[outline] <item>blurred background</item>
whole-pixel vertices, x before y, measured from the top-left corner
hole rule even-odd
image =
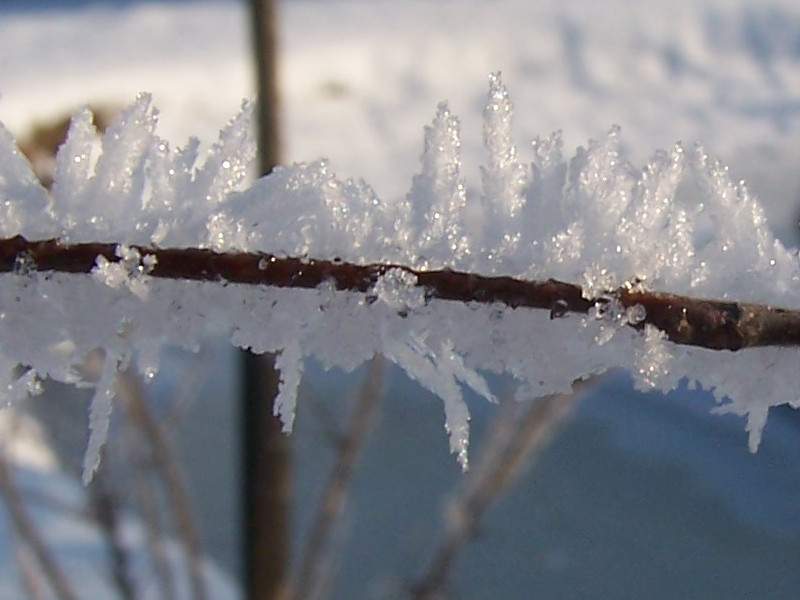
[[[711,415],[713,396],[683,387],[667,395],[637,393],[624,372],[599,377],[571,395],[516,407],[494,406],[471,396],[473,471],[465,477],[448,450],[441,403],[395,368],[375,362],[354,373],[327,372],[308,360],[291,439],[290,567],[296,591],[309,588],[305,598],[729,598],[795,599],[800,592],[800,417],[790,409],[772,410],[759,453],[750,455],[742,419]],[[761,199],[774,232],[787,245],[797,247],[800,194],[800,9],[793,0],[642,1],[539,0],[285,0],[277,3],[278,73],[283,163],[327,158],[340,178],[362,177],[386,200],[404,197],[418,168],[424,128],[442,99],[461,117],[464,171],[469,188],[480,186],[482,111],[490,72],[501,71],[515,105],[516,141],[524,161],[536,136],[562,129],[566,155],[619,124],[625,157],[639,166],[657,149],[699,140]],[[239,358],[223,339],[210,339],[198,353],[165,350],[159,374],[148,386],[123,376],[112,438],[99,479],[84,490],[77,471],[86,440],[86,394],[47,384],[44,395],[0,415],[4,450],[0,474],[5,513],[0,518],[0,599],[67,597],[123,598],[241,598],[242,561]],[[194,135],[207,145],[255,88],[249,6],[242,0],[103,1],[6,0],[0,4],[0,119],[40,168],[44,180],[67,115],[89,103],[101,128],[140,91],[150,91],[160,112],[159,133],[178,146]],[[332,498],[331,473],[339,473],[338,508],[326,523],[319,499]],[[498,395],[510,395],[513,381],[491,378]]]

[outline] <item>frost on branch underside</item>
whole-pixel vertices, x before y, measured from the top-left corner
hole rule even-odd
[[[0,129],[0,238],[61,239],[69,243],[114,241],[116,262],[99,256],[90,275],[40,271],[30,255],[17,254],[13,273],[0,274],[0,377],[8,404],[35,390],[41,377],[83,385],[82,363],[90,351],[102,349],[105,359],[90,410],[91,438],[85,464],[86,479],[96,470],[111,411],[115,371],[132,363],[149,379],[157,372],[159,350],[167,343],[195,350],[208,334],[225,334],[239,347],[278,352],[282,383],[275,408],[290,431],[304,356],[349,370],[381,352],[443,399],[451,449],[466,467],[470,415],[461,393],[465,385],[490,400],[495,399],[481,372],[511,373],[519,382],[520,398],[567,390],[574,380],[620,366],[631,371],[639,389],[670,390],[683,378],[714,393],[722,411],[746,416],[751,448],[756,449],[769,407],[786,402],[798,407],[798,349],[756,348],[734,353],[674,345],[650,324],[638,331],[626,325],[643,322],[645,308],[618,304],[610,292],[624,287],[790,307],[800,295],[800,271],[796,254],[785,249],[768,231],[760,204],[699,146],[676,145],[637,169],[620,156],[617,128],[565,160],[559,133],[535,140],[531,149],[519,153],[512,139],[512,105],[499,76],[492,76],[482,119],[486,156],[476,191],[466,185],[460,162],[460,123],[443,102],[425,132],[422,164],[405,199],[380,199],[364,181],[338,181],[325,161],[283,167],[240,192],[253,151],[249,103],[222,131],[218,142],[201,157],[196,140],[175,150],[155,134],[158,117],[147,95],[140,96],[105,134],[98,152],[89,112],[78,112],[58,157],[52,195],[43,190],[7,132]],[[524,309],[499,305],[431,300],[408,270],[388,269],[366,293],[336,291],[328,282],[312,290],[164,279],[151,276],[157,260],[135,246],[265,252],[275,256],[319,258],[356,264],[392,263],[420,271],[444,269],[529,280],[555,279],[578,284],[587,298],[609,298],[587,315]]]

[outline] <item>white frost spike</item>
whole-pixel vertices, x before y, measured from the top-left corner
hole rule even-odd
[[[146,163],[157,120],[157,113],[151,106],[151,95],[141,93],[132,105],[123,111],[122,115],[107,129],[102,140],[102,153],[98,158],[92,183],[93,205],[105,207],[101,215],[85,212],[86,228],[95,230],[85,235],[117,235],[132,214],[137,214],[142,207]]]
[[[483,113],[483,137],[488,156],[486,166],[481,168],[485,206],[498,222],[494,225],[500,229],[492,232],[493,236],[502,236],[507,225],[518,226],[513,220],[525,202],[522,193],[527,183],[527,168],[517,160],[517,150],[512,138],[512,126],[513,107],[506,88],[502,83],[500,73],[490,75],[490,87],[487,100]]]
[[[597,251],[606,251],[611,249],[602,245],[602,240],[615,229],[631,198],[631,192],[636,179],[631,165],[624,161],[620,154],[619,141],[620,127],[613,126],[604,140],[590,142],[588,150],[580,149],[570,165],[570,186],[569,193],[563,205],[571,214],[581,217],[587,222],[593,223],[592,231],[598,239],[591,242],[598,245]]]
[[[780,243],[776,241],[768,228],[762,206],[750,194],[743,182],[732,180],[728,167],[709,157],[702,145],[698,144],[694,150],[690,164],[700,180],[701,192],[705,199],[691,217],[705,224],[705,228],[695,233],[696,262],[705,263],[716,261],[717,268],[706,274],[708,286],[713,286],[713,293],[721,297],[727,297],[731,280],[741,277],[741,264],[752,265],[753,281],[740,300],[751,300],[750,293],[764,286],[773,287],[775,273],[769,268],[770,262],[785,258],[786,251]],[[734,255],[736,260],[719,260]]]
[[[628,214],[622,217],[618,229],[618,244],[621,252],[630,262],[627,272],[647,281],[650,286],[673,288],[677,284],[674,273],[686,273],[693,260],[692,231],[685,210],[674,201],[678,187],[684,177],[685,159],[683,148],[677,144],[670,153],[659,151],[643,170],[633,192],[633,199],[628,208]],[[667,276],[666,282],[662,275],[666,270]]]
[[[208,233],[203,245],[218,250],[228,250],[247,247],[249,237],[244,220],[237,218],[229,213],[215,212],[207,213],[208,209],[215,210],[229,200],[229,195],[246,177],[247,167],[255,154],[255,145],[251,131],[251,122],[253,107],[252,102],[244,102],[239,114],[231,120],[221,132],[218,141],[211,150],[203,166],[197,169],[192,183],[187,190],[187,201],[196,202],[205,202],[207,207],[206,211],[197,211],[198,219],[206,215],[205,229]],[[191,231],[199,224],[196,219],[192,219]]]
[[[252,134],[251,122],[253,110],[253,102],[244,102],[239,113],[221,130],[218,141],[212,148],[202,168],[198,170],[190,193],[193,201],[203,199],[212,206],[219,204],[246,176],[248,166],[255,154],[255,144]]]
[[[416,266],[437,268],[454,264],[460,259],[466,248],[462,219],[466,203],[466,191],[460,173],[460,125],[458,120],[450,111],[446,103],[440,103],[433,124],[425,127],[425,141],[422,159],[422,172],[414,177],[407,199],[412,217],[409,230],[406,234],[417,256]]]
[[[493,403],[497,403],[496,397],[490,390],[486,379],[473,369],[467,367],[464,362],[463,357],[454,350],[451,340],[448,340],[443,343],[437,364],[441,367],[443,363],[447,363],[447,369],[451,371],[456,379],[467,385],[471,389],[485,399]]]
[[[767,422],[768,412],[767,408],[762,406],[748,406],[744,408],[731,403],[713,408],[711,412],[718,415],[733,414],[746,417],[746,430],[748,434],[748,448],[751,453],[756,453],[761,442],[763,430]]]
[[[82,478],[85,486],[91,482],[100,464],[102,448],[107,440],[110,420],[112,411],[112,403],[115,393],[114,387],[116,378],[121,362],[120,358],[107,355],[104,362],[101,375],[95,386],[95,392],[91,400],[90,407],[89,424],[90,434],[87,449],[84,457]]]
[[[385,356],[405,370],[409,376],[442,399],[445,413],[445,428],[449,435],[450,452],[455,454],[463,470],[468,470],[469,423],[470,414],[456,379],[459,376],[479,389],[483,386],[475,379],[478,375],[467,375],[463,363],[451,359],[452,349],[443,348],[443,355],[438,355],[427,346],[423,338],[415,332],[410,332],[407,340],[388,338],[384,340]]]
[[[39,381],[37,372],[33,369],[29,369],[16,379],[11,368],[7,370],[11,375],[11,381],[5,384],[5,388],[2,392],[4,401],[3,406],[13,406],[25,399],[31,395],[37,395],[41,393],[42,387]]]
[[[66,140],[57,153],[52,189],[53,205],[61,216],[62,224],[61,239],[69,240],[76,223],[88,218],[85,213],[88,208],[85,196],[87,186],[93,172],[92,149],[97,140],[97,131],[93,123],[92,113],[88,107],[84,107],[72,116]]]
[[[673,359],[666,342],[666,334],[648,323],[644,328],[643,336],[641,340],[643,351],[637,353],[635,360],[635,387],[641,391],[648,391],[663,383],[664,379],[670,375]]]
[[[4,126],[0,124],[0,186],[0,209],[2,213],[0,220],[0,236],[11,237],[18,234],[35,238],[42,231],[47,231],[52,222],[46,217],[49,213],[48,208],[48,195],[39,182],[29,162],[19,150],[13,138]]]
[[[302,349],[299,343],[295,341],[287,344],[277,356],[275,362],[276,367],[280,372],[280,380],[277,395],[274,402],[273,413],[281,419],[284,433],[292,433],[296,410],[297,395],[303,369],[303,360]]]
[[[553,131],[551,135],[543,138],[538,136],[531,144],[532,149],[534,153],[534,158],[531,164],[532,166],[533,180],[543,179],[554,170],[561,170],[564,166],[564,160],[562,155],[563,145],[562,135],[561,131]],[[562,177],[559,179],[558,192],[562,191],[564,181]]]
[[[527,233],[529,239],[539,245],[546,234],[564,229],[570,224],[566,221],[562,204],[567,172],[567,167],[562,156],[563,143],[561,132],[557,131],[544,138],[539,137],[532,142],[534,158],[531,164],[530,181],[526,190],[526,201],[522,208],[522,227]],[[541,256],[536,255],[535,260],[541,260]]]
[[[192,200],[183,196],[190,185],[194,174],[194,166],[198,156],[199,140],[191,138],[184,147],[172,151],[168,142],[156,136],[151,139],[150,157],[145,168],[145,185],[142,194],[142,216],[137,226],[137,232],[141,237],[141,242],[162,246],[166,236],[175,235],[175,228],[185,235],[185,223],[175,224],[172,217],[176,211],[181,211],[181,202],[188,202]]]

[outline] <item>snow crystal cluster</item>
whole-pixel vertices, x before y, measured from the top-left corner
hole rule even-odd
[[[155,134],[158,116],[147,95],[140,96],[105,134],[99,144],[87,110],[77,113],[58,156],[53,192],[43,190],[7,132],[0,129],[0,236],[118,243],[119,263],[99,258],[93,273],[82,276],[39,271],[22,256],[14,272],[0,275],[0,383],[7,404],[35,391],[43,377],[96,388],[90,416],[91,438],[85,464],[86,478],[96,469],[111,410],[116,372],[133,364],[149,379],[157,371],[160,348],[167,343],[195,349],[209,333],[225,333],[236,346],[277,354],[282,379],[275,408],[290,430],[304,357],[313,355],[328,367],[352,369],[380,352],[443,399],[451,448],[466,467],[470,414],[461,394],[465,385],[491,400],[495,399],[482,373],[504,372],[518,379],[520,399],[568,390],[574,380],[620,366],[631,370],[639,388],[669,390],[683,378],[716,394],[721,410],[747,416],[751,448],[757,447],[769,406],[785,403],[800,406],[796,349],[749,349],[735,354],[673,345],[650,325],[641,333],[625,325],[644,319],[638,307],[554,319],[545,311],[428,300],[407,271],[389,270],[367,295],[336,291],[328,284],[312,290],[166,280],[148,276],[153,261],[130,246],[201,247],[224,251],[264,251],[280,256],[338,259],[359,264],[389,262],[425,270],[442,268],[527,279],[554,278],[582,285],[586,297],[599,297],[627,283],[680,294],[792,306],[800,295],[800,270],[796,253],[786,250],[769,232],[759,203],[699,146],[676,145],[637,169],[620,156],[618,129],[565,159],[558,133],[534,141],[528,162],[519,155],[512,136],[512,104],[498,74],[492,76],[482,119],[486,156],[479,187],[469,187],[460,168],[460,123],[443,102],[425,132],[421,166],[405,199],[380,199],[364,181],[339,181],[325,161],[283,167],[240,191],[255,149],[250,134],[250,103],[222,131],[218,142],[201,158],[197,140],[175,150]],[[104,370],[92,380],[82,369],[87,353],[100,349],[104,354]]]

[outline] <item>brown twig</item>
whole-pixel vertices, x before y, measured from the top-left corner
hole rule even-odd
[[[549,310],[552,318],[569,313],[587,313],[595,306],[604,306],[613,298],[625,309],[641,304],[646,310],[645,318],[632,326],[640,329],[650,323],[665,333],[673,343],[704,347],[709,349],[734,351],[753,346],[800,346],[800,312],[765,305],[695,298],[625,286],[608,292],[603,298],[586,299],[579,285],[555,280],[527,281],[505,276],[488,276],[446,269],[425,271],[398,264],[355,264],[338,260],[286,257],[265,253],[219,252],[196,248],[175,249],[132,245],[141,255],[154,257],[156,263],[145,271],[154,277],[200,281],[218,281],[279,287],[314,288],[327,281],[337,289],[367,294],[380,278],[392,269],[399,269],[415,276],[417,286],[424,288],[427,298],[471,303],[501,303],[513,308],[529,308]],[[33,241],[18,236],[0,240],[0,272],[58,271],[68,273],[90,273],[95,266],[97,257],[102,256],[110,262],[119,262],[116,243],[63,243],[57,239]]]

